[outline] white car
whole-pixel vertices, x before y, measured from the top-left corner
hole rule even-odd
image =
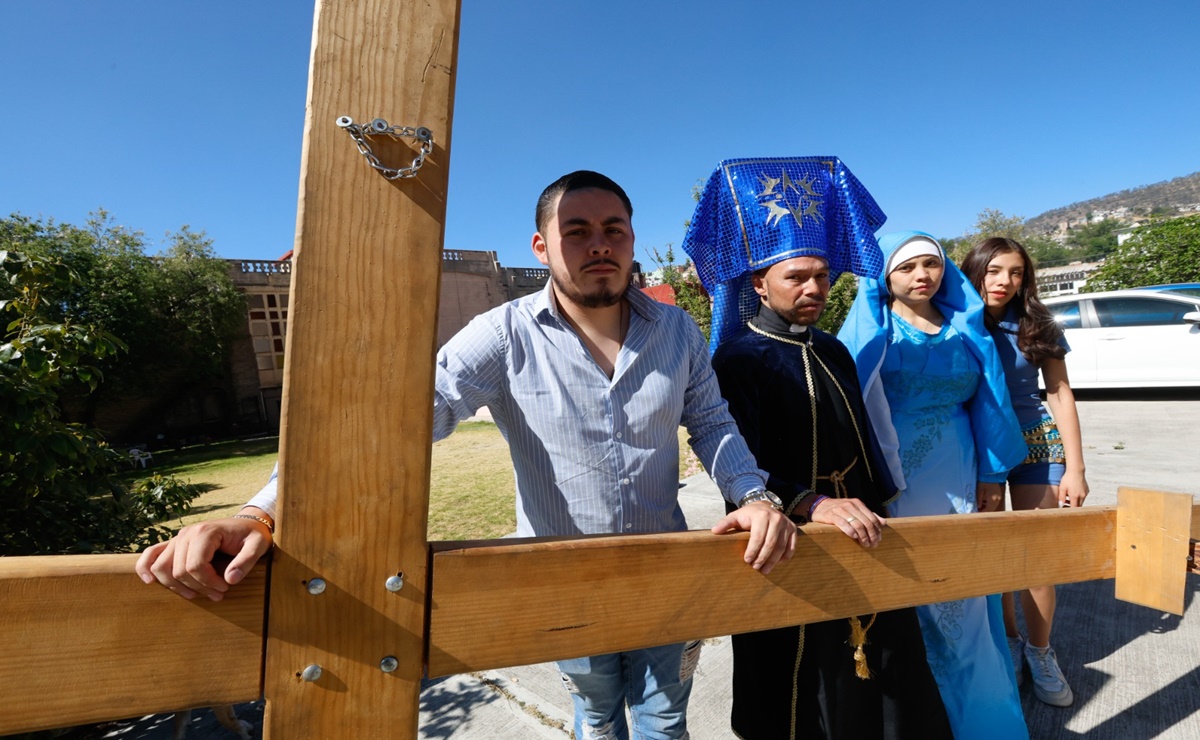
[[[1043,300],[1063,330],[1071,349],[1065,359],[1072,388],[1119,388],[1200,386],[1200,296],[1134,289],[1051,297]]]

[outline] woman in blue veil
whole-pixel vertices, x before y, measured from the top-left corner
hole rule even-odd
[[[858,294],[839,335],[854,357],[870,417],[901,495],[888,507],[890,516],[918,516],[1000,510],[1004,474],[1023,460],[1027,451],[1011,405],[999,357],[983,322],[984,303],[933,237],[921,232],[900,232],[880,237],[885,266],[878,278],[860,278]],[[1005,635],[999,595],[917,607],[927,651],[956,738],[1028,738]]]

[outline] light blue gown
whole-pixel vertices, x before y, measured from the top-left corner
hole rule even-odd
[[[984,303],[961,271],[942,252],[944,276],[931,301],[943,318],[943,328],[935,335],[926,335],[892,314],[885,267],[877,278],[861,278],[854,303],[838,336],[854,356],[865,401],[885,459],[902,494],[888,509],[892,517],[974,512],[976,481],[999,481],[1028,454],[1008,393],[1002,363],[983,321]],[[1020,740],[1028,737],[1004,632],[999,596],[988,596],[925,606],[917,609],[925,639],[927,655],[957,739]],[[878,239],[885,261],[913,239],[937,240],[924,232],[897,232]]]
[[[977,457],[970,417],[963,406],[976,394],[981,378],[980,366],[968,350],[961,335],[946,321],[937,335],[923,333],[893,313],[887,347],[879,374],[899,443],[899,456],[908,489],[888,508],[892,516],[916,516],[974,512],[976,508]],[[1006,640],[999,596],[988,596],[917,607],[928,658],[957,738],[1028,738]]]

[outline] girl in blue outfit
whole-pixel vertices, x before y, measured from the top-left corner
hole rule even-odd
[[[935,238],[919,231],[885,235],[879,240],[886,266],[878,279],[860,279],[859,291],[839,336],[854,356],[868,411],[901,494],[888,508],[890,516],[913,516],[994,511],[1002,508],[1002,489],[997,485],[1028,453],[1012,408],[996,346],[984,325],[984,304],[960,270],[947,260]],[[917,607],[928,656],[956,738],[1028,738],[1004,630],[1000,596],[989,596]]]
[[[1004,367],[1011,399],[1029,451],[1024,462],[1010,472],[1007,479],[1013,510],[1043,509],[1081,505],[1089,492],[1085,476],[1079,420],[1064,360],[1068,347],[1061,329],[1038,297],[1033,265],[1025,249],[1018,242],[1003,238],[989,238],[973,248],[963,260],[963,270],[986,304],[985,323],[994,339]],[[1037,699],[1054,706],[1070,706],[1074,698],[1049,643],[1056,598],[1053,584],[1019,592],[1028,633],[1027,642],[1019,634],[1012,594],[1004,594],[1004,615],[1010,650],[1019,684],[1023,676],[1022,663],[1028,662]],[[1039,371],[1046,389],[1047,410],[1039,396]]]

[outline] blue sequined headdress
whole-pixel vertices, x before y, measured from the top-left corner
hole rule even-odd
[[[832,282],[843,272],[875,276],[882,268],[882,258],[874,233],[887,219],[873,197],[837,157],[735,158],[722,161],[709,177],[682,245],[694,262],[701,281],[714,300],[710,351],[739,331],[757,311],[760,301],[751,284],[750,273],[793,257],[816,256],[828,260]]]

